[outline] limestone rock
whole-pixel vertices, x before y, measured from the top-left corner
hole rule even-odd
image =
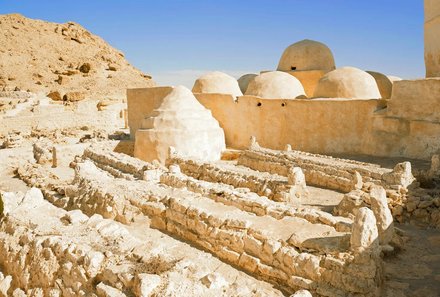
[[[228,285],[228,282],[220,275],[216,273],[212,273],[207,275],[202,278],[201,277],[201,281],[207,288],[212,289],[219,289]]]
[[[85,99],[85,93],[83,92],[73,91],[75,92],[67,92],[63,97],[63,101],[73,102],[80,101]]]
[[[294,99],[300,96],[305,96],[305,92],[303,87],[301,83],[298,79],[291,75],[283,72],[278,71],[269,72],[263,73],[252,79],[248,86],[245,94],[248,95],[255,96],[267,99]]]
[[[136,157],[146,161],[150,161],[157,159],[164,164],[168,154],[169,147],[174,147],[176,151],[179,155],[197,158],[211,161],[220,160],[222,150],[225,150],[225,140],[224,133],[217,121],[212,117],[211,112],[201,105],[190,91],[182,86],[177,86],[164,98],[162,104],[149,115],[142,123],[142,127],[136,132],[134,154]]]
[[[379,241],[381,245],[385,245],[390,242],[394,234],[394,230],[393,219],[392,214],[388,206],[387,200],[386,193],[383,187],[379,186],[373,186],[370,191],[370,196],[371,206],[372,210],[375,215],[377,224],[377,228],[379,233]]]
[[[290,186],[290,193],[291,197],[295,197],[298,198],[309,195],[308,194],[308,192],[306,184],[305,176],[301,168],[299,167],[291,167],[288,171],[288,183]]]
[[[411,163],[409,162],[403,162],[398,164],[394,167],[394,168],[392,172],[383,175],[383,179],[388,183],[392,185],[400,185],[406,188],[411,184],[413,183],[415,179],[412,173],[411,167]]]
[[[355,252],[371,251],[372,252],[377,251],[379,247],[378,231],[376,223],[376,219],[372,210],[371,210],[366,207],[362,207],[358,211],[353,223],[352,230],[351,238],[350,239],[351,249]]]
[[[217,71],[211,72],[202,76],[196,80],[192,89],[192,93],[211,93],[230,94],[236,97],[238,96],[242,96],[243,94],[240,89],[239,85],[236,79],[224,73]]]
[[[8,291],[11,286],[12,280],[12,276],[9,275],[4,278],[4,279],[0,281],[0,297],[7,297],[9,296]]]
[[[0,86],[29,90],[35,93],[42,92],[47,93],[52,92],[51,99],[60,100],[58,95],[54,91],[59,90],[59,82],[63,83],[62,88],[63,92],[82,91],[89,98],[103,99],[109,96],[116,98],[125,98],[127,87],[137,88],[153,86],[154,83],[148,75],[144,74],[129,64],[122,53],[108,45],[104,40],[88,31],[78,24],[72,22],[60,24],[38,20],[30,19],[18,14],[0,15],[0,43],[2,47],[0,54]],[[111,78],[108,78],[108,64],[114,64],[118,71],[111,71]],[[1,79],[3,77],[12,79]]]
[[[293,295],[290,296],[293,297],[313,297],[311,293],[309,291],[305,290],[298,290],[300,291],[296,291]]]
[[[51,91],[51,92],[47,94],[47,97],[55,101],[59,101],[63,100],[63,97],[59,91]]]
[[[344,195],[342,199],[338,205],[334,208],[333,213],[336,215],[346,217],[354,217],[359,209],[367,206],[363,198],[362,191],[358,190],[354,190]]]
[[[145,297],[152,296],[155,289],[160,285],[161,281],[161,277],[158,275],[142,273],[137,276],[138,280],[137,293],[139,297]]]
[[[101,283],[98,284],[96,288],[97,289],[97,293],[99,297],[126,297],[126,295],[117,289],[113,287],[107,285],[101,282]]]

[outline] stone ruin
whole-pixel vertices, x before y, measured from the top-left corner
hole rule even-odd
[[[437,296],[439,291],[440,186],[439,119],[430,110],[437,108],[440,95],[437,66],[431,59],[440,55],[433,32],[440,32],[435,24],[440,12],[435,1],[426,0],[426,56],[428,79],[409,81],[351,67],[337,69],[332,51],[322,43],[307,40],[292,44],[284,52],[276,70],[247,75],[238,80],[218,72],[207,74],[196,81],[191,91],[181,86],[128,89],[126,102],[82,100],[74,104],[61,104],[35,94],[12,91],[2,97],[5,107],[1,110],[0,189],[0,296],[92,296],[96,297],[167,296]],[[414,97],[427,105],[414,104]]]

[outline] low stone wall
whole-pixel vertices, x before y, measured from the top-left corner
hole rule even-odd
[[[362,182],[371,183],[383,186],[384,188],[398,190],[401,188],[406,188],[414,179],[411,174],[410,167],[401,169],[401,165],[394,170],[383,168],[377,165],[335,158],[328,156],[312,154],[298,151],[280,151],[267,149],[259,147],[258,144],[253,144],[250,149],[243,151],[238,160],[238,164],[260,171],[286,176],[289,168],[293,166],[301,168],[304,172],[307,184],[344,192],[348,192],[355,188],[357,182],[360,182],[356,178],[356,172],[361,176]]]
[[[82,158],[91,160],[100,168],[110,173],[114,176],[129,179],[135,178],[139,179],[143,179],[146,171],[151,172],[157,171],[157,174],[160,174],[160,164],[153,164],[134,158],[122,153],[113,152],[111,147],[107,145],[98,145],[100,144],[91,146],[84,151]]]
[[[155,274],[144,274],[145,268],[150,259],[144,254],[140,261],[133,256],[132,250],[141,251],[147,247],[129,233],[125,227],[111,220],[104,219],[99,215],[94,215],[90,218],[78,210],[68,212],[52,205],[43,199],[41,192],[34,188],[25,194],[9,193],[0,193],[1,204],[5,206],[0,214],[0,264],[9,282],[2,281],[0,292],[4,296],[87,296],[91,293],[95,296],[131,296],[135,293],[139,296],[142,287],[148,281],[148,277],[153,278],[160,283],[160,276]],[[118,267],[113,264],[123,260],[125,267]],[[135,273],[127,278],[127,270],[128,266]],[[111,250],[107,247],[111,244]]]
[[[257,172],[249,168],[243,167],[239,167],[225,163],[224,164],[214,163],[208,163],[192,159],[185,158],[175,155],[174,155],[166,161],[168,165],[173,164],[179,165],[182,172],[197,179],[213,182],[228,184],[233,186],[236,188],[247,188],[261,196],[265,196],[274,201],[290,201],[292,198],[290,193],[291,185],[288,184],[287,178],[276,174],[270,174],[262,172]]]
[[[176,189],[151,181],[116,179],[110,175],[101,171],[89,162],[78,164],[77,175],[71,189],[65,189],[70,201],[75,201],[75,206],[88,212],[92,211],[121,220],[121,215],[130,214],[129,204],[151,218],[154,227],[189,241],[209,251],[221,259],[236,266],[257,277],[278,285],[290,292],[300,289],[308,289],[321,296],[337,296],[349,294],[361,294],[365,296],[376,296],[381,280],[380,258],[376,254],[365,253],[357,254],[350,251],[350,233],[339,232],[329,225],[318,223],[312,224],[307,220],[293,216],[284,216],[278,219],[268,215],[258,216],[224,204],[218,203],[213,199],[182,189]],[[90,210],[88,205],[96,205],[99,200],[102,206]],[[28,174],[31,170],[21,170],[21,174]],[[75,200],[81,193],[85,199]],[[101,200],[94,199],[102,194]]]

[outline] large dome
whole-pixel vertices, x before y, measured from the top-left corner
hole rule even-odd
[[[237,80],[240,88],[243,94],[247,92],[246,91],[251,80],[252,80],[259,75],[255,74],[246,74],[242,76]]]
[[[237,80],[233,77],[221,72],[216,71],[205,74],[196,80],[192,89],[192,93],[211,93],[230,94],[237,97],[243,95],[238,84]]]
[[[382,97],[375,79],[369,73],[353,67],[344,67],[332,71],[328,73],[320,79],[314,93],[314,97],[319,98],[338,98],[361,99],[378,99]]]
[[[156,109],[147,117],[143,121],[140,129],[136,132],[134,153],[135,157],[148,161],[158,160],[164,164],[168,155],[169,147],[172,146],[180,155],[190,157],[198,158],[207,161],[215,161],[220,159],[222,150],[225,150],[225,138],[223,130],[219,125],[218,121],[212,116],[211,112],[202,105],[198,101],[190,90],[182,86],[177,86],[164,98],[160,106]]]
[[[263,73],[255,77],[249,84],[245,95],[257,96],[262,98],[271,99],[292,99],[296,98],[300,96],[305,96],[305,92],[303,87],[299,80],[293,76],[284,72],[275,71]]]
[[[304,40],[293,44],[286,48],[279,62],[277,70],[282,71],[289,71],[296,70],[300,71],[307,70],[317,70],[330,71],[335,69],[335,63],[333,55],[330,49],[325,44],[311,40]]]

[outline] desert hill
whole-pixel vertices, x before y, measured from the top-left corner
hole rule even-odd
[[[0,15],[0,90],[28,90],[32,92],[52,92],[57,91],[62,95],[68,92],[82,92],[81,96],[94,99],[111,98],[125,98],[125,88],[142,87],[147,87],[155,84],[149,75],[143,73],[128,63],[123,53],[110,46],[101,38],[91,33],[78,24],[71,22],[60,24],[30,19],[18,14]]]

